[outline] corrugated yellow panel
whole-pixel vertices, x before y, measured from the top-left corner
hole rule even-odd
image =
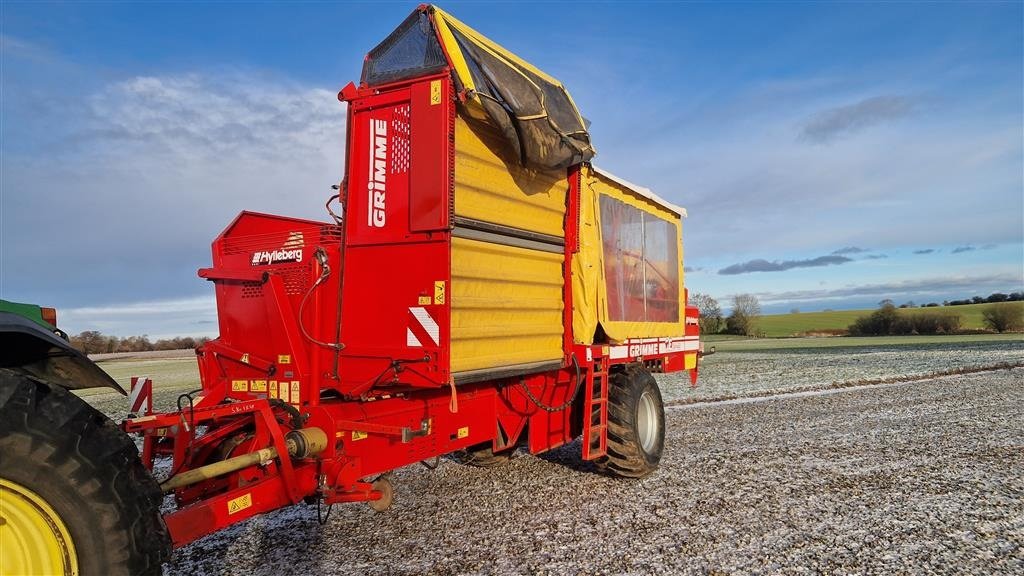
[[[451,321],[451,369],[454,373],[551,360],[562,359],[563,311],[562,276],[563,255],[461,238],[452,238]]]
[[[558,237],[564,237],[563,223],[568,182],[564,171],[540,172],[524,168],[507,152],[508,144],[493,125],[479,121],[466,122],[461,114],[456,117],[455,138],[455,215]]]

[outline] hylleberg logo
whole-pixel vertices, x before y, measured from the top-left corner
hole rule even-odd
[[[369,150],[370,154],[368,184],[368,226],[380,228],[385,225],[386,164],[387,158],[387,120],[371,119],[369,120],[370,130]]]
[[[268,265],[283,262],[302,262],[303,256],[303,249],[281,249],[272,251],[262,251],[254,252],[251,259],[251,265]]]

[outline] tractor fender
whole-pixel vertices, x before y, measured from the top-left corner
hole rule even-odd
[[[18,314],[0,312],[0,368],[14,369],[69,390],[109,387],[126,396],[124,389],[110,376],[85,355],[72,347],[70,343],[37,323]]]

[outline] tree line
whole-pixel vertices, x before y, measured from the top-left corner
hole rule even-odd
[[[974,304],[1020,301],[1024,301],[1024,292],[1014,292],[1009,294],[997,293],[993,293],[987,297],[975,296],[969,299],[946,301],[942,302],[944,306],[954,306]]]
[[[850,335],[899,335],[922,334],[950,334],[962,331],[960,314],[949,311],[923,311],[912,314],[900,314],[892,300],[887,299],[879,302],[879,308],[870,314],[859,318],[846,329]],[[764,334],[758,328],[758,321],[761,315],[760,303],[755,295],[741,294],[732,297],[732,312],[725,317],[717,300],[707,294],[695,293],[690,295],[690,304],[696,306],[700,313],[700,329],[703,334],[730,334],[760,337]],[[985,329],[999,333],[1024,329],[1024,313],[1020,307],[1000,305],[1004,302],[1024,301],[1024,292],[1015,292],[1010,294],[994,293],[986,298],[978,296],[968,299],[943,302],[944,306],[990,303],[982,312],[982,319]],[[917,307],[911,301],[897,308],[912,308]],[[930,303],[921,307],[931,308],[939,305]]]
[[[724,317],[721,308],[717,301],[709,295],[700,293],[695,293],[690,296],[690,304],[696,306],[700,313],[699,323],[702,334],[715,334],[722,333],[749,336],[761,336],[757,324],[761,314],[761,308],[758,298],[751,294],[740,294],[733,296],[731,313]]]
[[[68,338],[73,347],[85,354],[92,354],[165,350],[193,349],[209,341],[209,337],[178,337],[167,339],[150,340],[147,335],[123,337],[105,335],[98,331],[84,331]]]
[[[861,336],[953,334],[961,331],[961,318],[959,314],[949,311],[924,311],[913,314],[900,314],[892,301],[887,299],[879,302],[879,308],[869,315],[860,317],[847,328],[850,335]],[[982,321],[986,329],[1000,333],[1024,329],[1024,312],[1020,307],[1000,305],[1010,300],[995,300],[982,310]]]

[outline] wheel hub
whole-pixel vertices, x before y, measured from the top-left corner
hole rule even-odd
[[[57,574],[78,575],[77,557],[73,542],[66,526],[51,506],[36,493],[15,482],[0,478],[0,574]]]
[[[659,425],[656,404],[652,395],[649,390],[645,390],[641,395],[637,407],[637,428],[638,436],[641,446],[644,451],[649,453],[654,447],[657,441]]]

